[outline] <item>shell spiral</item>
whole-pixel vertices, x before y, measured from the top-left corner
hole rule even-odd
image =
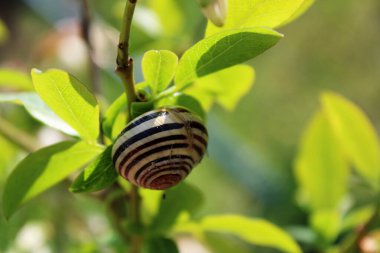
[[[200,119],[184,108],[164,108],[150,111],[138,117],[129,123],[120,134],[113,145],[112,154],[112,158],[116,169],[121,176],[133,184],[145,188],[162,190],[173,186],[180,182],[191,172],[192,168],[200,162],[207,148],[208,135],[207,130]]]

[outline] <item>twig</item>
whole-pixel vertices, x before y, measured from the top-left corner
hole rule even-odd
[[[124,11],[122,27],[120,34],[119,40],[117,57],[116,61],[117,65],[116,72],[122,80],[124,85],[128,103],[128,109],[130,109],[130,104],[138,99],[137,98],[134,86],[135,85],[134,81],[133,72],[133,60],[129,56],[129,42],[132,20],[136,4],[137,4],[137,0],[127,0],[126,5]]]
[[[35,151],[38,147],[38,141],[24,132],[14,127],[13,125],[2,118],[0,118],[0,135],[1,135],[11,142],[27,152],[31,152]]]
[[[116,72],[120,77],[124,85],[127,98],[128,117],[128,121],[132,120],[131,113],[130,114],[131,104],[137,100],[133,71],[133,59],[129,55],[129,43],[132,21],[135,8],[138,0],[127,0],[126,5],[124,11],[122,27],[120,34],[119,40],[117,57],[116,61],[117,65]],[[137,227],[141,225],[140,216],[140,197],[138,191],[138,187],[133,185],[129,194],[129,219],[133,226]],[[131,253],[140,253],[141,249],[142,241],[142,237],[137,233],[131,234]]]
[[[141,226],[140,215],[141,201],[140,196],[138,192],[138,187],[134,185],[133,184],[130,193],[130,207],[129,211],[130,215],[129,216],[132,223],[135,227],[139,227]],[[132,243],[131,253],[139,253],[143,239],[139,234],[134,234],[131,239]]]
[[[99,76],[99,68],[95,60],[95,55],[93,46],[90,35],[91,20],[90,11],[89,7],[88,0],[81,0],[81,35],[86,45],[88,53],[90,68],[90,76],[94,91],[94,93],[98,95],[101,94],[101,88]]]

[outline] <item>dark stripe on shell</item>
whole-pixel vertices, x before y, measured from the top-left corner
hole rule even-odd
[[[204,151],[200,146],[193,144],[193,148],[195,149],[201,159],[203,157]]]
[[[176,174],[171,174],[167,175],[163,175],[153,180],[149,186],[150,189],[163,190],[173,186],[179,183],[182,179],[182,178],[180,175]]]
[[[178,182],[182,180],[185,177],[189,174],[189,173],[185,167],[179,167],[177,168],[165,168],[161,169],[149,174],[149,177],[145,178],[145,179],[140,181],[139,183],[146,186],[147,187],[149,187],[149,185],[147,184],[149,180],[160,173],[164,172],[168,172],[164,174],[159,177],[170,175],[176,175],[180,176],[180,180]],[[174,173],[174,170],[181,171],[185,172],[185,176],[184,176],[178,173]]]
[[[146,152],[140,155],[135,158],[129,163],[127,165],[125,169],[126,173],[127,174],[132,167],[141,161],[150,156],[164,151],[171,150],[180,149],[189,147],[188,143],[172,143],[174,144],[165,145],[157,147]],[[123,168],[126,163],[126,160],[124,159],[120,162],[119,167],[119,168]]]
[[[203,146],[207,147],[207,141],[202,137],[198,135],[194,134],[192,137],[197,140],[201,143],[203,144]]]
[[[189,124],[191,128],[195,128],[200,130],[206,134],[206,135],[208,134],[207,130],[200,122],[194,121],[190,121]]]
[[[113,156],[113,161],[115,165],[117,163],[116,162],[121,153],[131,145],[134,143],[154,134],[170,130],[179,129],[183,127],[184,125],[180,123],[168,123],[170,124],[165,124],[158,126],[154,126],[133,136],[120,145],[119,146]]]
[[[124,163],[134,155],[139,152],[145,149],[160,143],[167,142],[167,141],[184,140],[187,138],[185,135],[169,135],[171,136],[166,136],[158,138],[143,144],[128,152],[123,158],[121,162],[121,164],[126,164]]]
[[[175,154],[175,155],[161,157],[159,158],[149,162],[139,168],[136,172],[134,177],[136,178],[136,176],[138,177],[144,170],[148,168],[154,164],[157,164],[163,161],[167,160],[176,159],[183,160],[182,162],[186,163],[185,162],[185,160],[187,160],[191,162],[190,165],[193,166],[194,162],[193,158],[191,156],[179,154]],[[126,174],[125,172],[124,175],[128,176],[128,175],[129,170]],[[123,175],[122,172],[121,174]]]
[[[163,169],[175,169],[181,167],[186,169],[186,173],[190,173],[190,172],[192,169],[192,164],[189,163],[185,161],[177,161],[167,164],[163,164],[157,165],[157,167],[150,169],[146,169],[137,171],[135,175],[134,174],[134,179],[137,183],[137,181],[145,180],[145,176],[146,177],[158,170]]]
[[[163,110],[164,111],[156,111],[150,114],[143,116],[140,118],[138,118],[127,125],[127,127],[123,129],[123,131],[119,134],[119,138],[121,136],[128,131],[152,119],[159,117],[164,116],[168,114],[168,112]]]

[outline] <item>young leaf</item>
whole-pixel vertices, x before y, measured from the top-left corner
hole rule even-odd
[[[153,237],[155,238],[150,238],[144,245],[143,253],[179,253],[179,251],[176,244],[173,240],[161,237]]]
[[[340,212],[338,209],[334,210],[330,210],[326,209],[324,210],[316,210],[312,213],[311,218],[311,226],[313,229],[315,231],[322,237],[326,244],[329,244],[333,242],[336,238],[340,230],[341,221]]]
[[[205,94],[211,97],[212,101],[216,101],[226,109],[232,111],[236,106],[239,101],[251,88],[254,82],[255,74],[253,68],[247,65],[237,65],[217,72],[198,79],[194,84],[183,92],[199,99],[204,107],[206,111],[208,106],[207,99],[203,100]]]
[[[114,127],[120,128],[119,124],[115,124],[115,120],[116,121],[118,116],[121,112],[126,111],[127,101],[126,95],[122,94],[112,103],[106,112],[103,119],[102,124],[103,131],[106,136],[112,139],[115,137],[117,137],[112,134],[114,132],[120,133],[125,126],[125,120],[124,122],[120,129],[113,130],[116,128]]]
[[[118,175],[114,167],[111,156],[112,152],[112,146],[108,146],[88,167],[83,170],[73,183],[70,188],[71,191],[75,193],[94,191],[97,191],[109,186],[115,182]]]
[[[220,215],[218,216],[209,216],[203,219],[201,223],[201,226],[204,231],[209,231],[227,233],[238,237],[252,244],[275,248],[283,252],[298,253],[302,252],[300,248],[294,240],[285,232],[271,223],[261,219],[255,219],[234,215]]]
[[[365,205],[367,206],[357,208],[353,210],[352,210],[345,216],[343,218],[340,230],[341,232],[352,231],[359,226],[366,223],[374,214],[376,211],[377,213],[376,207],[373,205]]]
[[[77,136],[78,134],[76,131],[54,113],[41,99],[36,93],[32,92],[24,92],[20,93],[12,93],[0,94],[0,103],[4,102],[8,102],[18,104],[22,104],[32,117],[43,123],[47,125],[63,132],[67,134]]]
[[[207,38],[200,41],[185,52],[179,62],[175,79],[175,86],[179,89],[192,82],[198,78],[237,64],[244,62],[257,56],[276,44],[282,36],[281,34],[266,28],[256,27],[254,28],[248,28],[224,31]]]
[[[324,209],[337,209],[347,191],[347,182],[349,170],[344,158],[341,148],[324,114],[318,112],[314,117],[307,128],[302,138],[300,149],[295,162],[295,172],[300,188],[300,201],[312,208],[313,210]]]
[[[205,232],[202,237],[204,242],[211,251],[211,252],[224,253],[238,252],[239,253],[251,253],[252,249],[238,238],[230,236],[231,235],[215,232]]]
[[[200,102],[204,102],[198,97],[198,99],[197,99],[192,96],[185,94],[177,92],[172,96],[165,97],[164,99],[159,100],[156,104],[157,107],[170,106],[177,106],[184,107],[188,109],[197,115],[205,121],[205,112]]]
[[[0,87],[2,87],[19,90],[26,91],[31,91],[33,90],[33,86],[30,77],[27,75],[25,73],[10,69],[0,69]]]
[[[99,133],[99,107],[93,94],[81,83],[75,78],[62,70],[52,69],[44,72],[34,69],[32,71],[32,78],[35,89],[44,102],[60,117],[76,130],[83,139],[86,140],[95,142]]]
[[[187,211],[191,213],[195,212],[199,207],[203,201],[203,196],[201,192],[196,188],[186,183],[182,183],[177,186],[170,189],[165,192],[166,197],[162,201],[158,212],[151,225],[151,231],[158,233],[168,231],[175,222],[178,215],[183,211]]]
[[[132,119],[137,117],[144,113],[145,113],[153,109],[154,105],[153,102],[149,101],[150,102],[133,102],[131,105],[131,117]]]
[[[149,84],[152,89],[153,94],[159,93],[167,88],[174,76],[176,68],[178,63],[178,59],[177,55],[170,51],[166,50],[162,50],[158,51],[156,50],[152,50],[145,53],[142,60],[142,70],[144,75],[145,81]]]
[[[324,93],[321,98],[323,109],[332,127],[349,159],[353,164],[358,173],[377,190],[380,186],[380,149],[379,138],[374,128],[366,116],[356,105],[339,95],[331,93]]]
[[[85,142],[66,141],[50,146],[44,148],[30,154],[19,163],[8,178],[4,189],[3,200],[3,207],[5,216],[10,217],[16,210],[19,206],[39,194],[61,181],[73,172],[83,166],[101,152],[102,148],[98,146],[91,145]]]
[[[316,0],[303,0],[303,2],[297,10],[291,17],[281,24],[281,26],[283,26],[287,24],[292,22],[299,17],[304,13],[312,6],[315,1]]]
[[[210,36],[219,32],[231,29],[251,27],[255,27],[259,26],[264,27],[274,28],[286,21],[299,9],[304,0],[254,0],[256,1],[248,0],[228,0],[227,17],[224,26],[220,27],[215,26],[212,22],[208,22],[206,33],[206,37]]]

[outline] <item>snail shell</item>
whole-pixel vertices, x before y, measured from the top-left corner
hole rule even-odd
[[[120,134],[114,144],[112,152],[112,156],[115,167],[120,175],[131,183],[145,188],[162,190],[174,186],[184,179],[191,171],[194,166],[200,162],[203,156],[206,151],[208,138],[207,130],[200,119],[184,108],[164,108],[150,111],[138,117],[129,123],[126,127]]]

